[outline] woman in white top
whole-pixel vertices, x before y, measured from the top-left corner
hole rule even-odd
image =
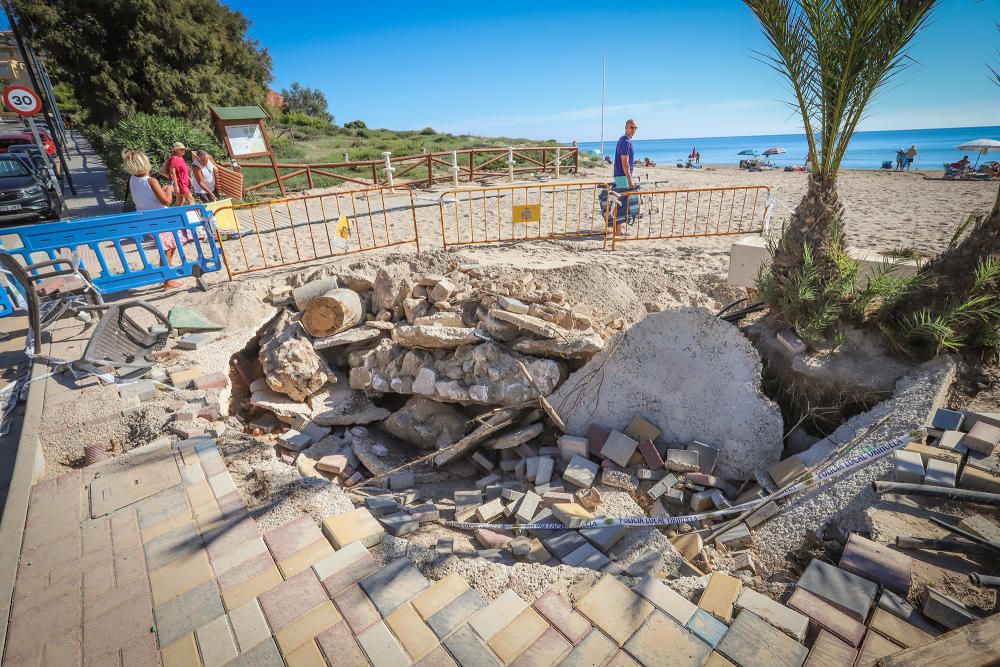
[[[126,172],[130,174],[129,181],[129,190],[137,211],[167,208],[173,200],[173,186],[162,187],[157,179],[150,176],[151,166],[149,159],[142,151],[125,149],[122,153],[123,162]],[[177,244],[173,234],[166,232],[160,232],[159,237],[169,265],[177,249]],[[164,289],[170,289],[182,286],[179,280],[167,280],[164,284]]]
[[[192,160],[194,179],[194,193],[203,204],[217,200],[216,189],[216,163],[210,154],[203,150],[197,151]]]

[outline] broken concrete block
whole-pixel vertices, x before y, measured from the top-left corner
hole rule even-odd
[[[501,476],[497,474],[492,474],[480,479],[476,483],[476,487],[481,490],[483,490],[487,487],[496,484],[502,480]]]
[[[639,479],[635,476],[623,471],[607,468],[602,471],[601,481],[604,485],[630,492],[638,490],[639,485]]]
[[[489,458],[479,451],[475,451],[470,458],[471,461],[486,472],[492,471],[495,467],[495,463]]]
[[[120,397],[124,400],[134,397],[143,402],[154,399],[158,396],[158,391],[155,383],[151,380],[139,380],[118,385],[118,392]]]
[[[664,462],[652,440],[646,439],[641,441],[638,448],[649,470],[658,470],[663,468]]]
[[[675,485],[678,481],[676,476],[668,474],[651,487],[647,492],[647,494],[651,499],[655,500],[666,493],[669,489]]]
[[[986,540],[1000,544],[1000,525],[983,515],[972,515],[961,520],[958,525],[961,529],[974,534]]]
[[[547,456],[539,457],[534,480],[537,485],[547,484],[551,481],[554,468],[554,459]]]
[[[767,468],[767,471],[771,479],[778,488],[783,487],[807,470],[801,460],[797,455],[792,455]]]
[[[481,522],[488,522],[492,521],[498,517],[503,513],[504,506],[500,498],[496,498],[479,507],[475,513]]]
[[[964,604],[932,587],[927,587],[923,609],[923,615],[950,630],[969,624],[980,618],[968,610]]]
[[[769,501],[752,514],[747,517],[745,521],[750,528],[754,528],[777,515],[780,511],[778,505],[773,501]]]
[[[935,444],[936,447],[959,455],[964,454],[969,450],[962,441],[966,435],[962,431],[952,430],[947,431],[943,431],[941,436]]]
[[[525,523],[531,522],[538,510],[542,502],[542,498],[533,492],[529,491],[516,503],[514,516],[518,522]]]
[[[606,525],[593,528],[580,529],[579,533],[599,550],[606,554],[613,547],[627,535],[627,528],[622,525],[616,524],[614,525]]]
[[[557,442],[561,459],[565,462],[571,461],[574,456],[578,455],[586,457],[588,453],[588,440],[583,437],[564,435],[558,438]]]
[[[581,506],[574,503],[556,503],[551,508],[554,516],[567,527],[572,528],[578,528],[581,524],[594,520],[594,515]]]
[[[713,445],[704,443],[697,441],[693,441],[685,448],[689,451],[696,451],[698,454],[698,462],[700,471],[707,474],[712,474],[714,470],[719,454],[719,448]]]
[[[964,418],[964,414],[962,412],[938,407],[932,420],[932,427],[944,430],[961,430]]]
[[[955,488],[957,482],[958,468],[957,464],[935,459],[930,459],[927,463],[926,471],[923,483],[928,485]]]
[[[497,305],[504,310],[510,312],[518,314],[527,314],[529,309],[528,305],[515,298],[499,295],[497,298]]]
[[[319,459],[316,464],[316,468],[323,471],[329,472],[336,475],[342,474],[347,468],[349,464],[347,457],[342,455],[327,455]]]
[[[699,452],[692,450],[668,449],[664,461],[664,467],[669,470],[677,472],[696,472],[700,470],[699,461]]]
[[[600,455],[614,462],[623,467],[628,465],[629,460],[638,447],[638,442],[619,431],[612,431],[605,442],[601,450]]]
[[[966,434],[962,441],[963,445],[970,450],[976,451],[986,455],[992,455],[997,446],[1000,441],[1000,427],[980,421]]]
[[[394,497],[387,495],[379,495],[377,496],[370,496],[366,498],[366,506],[373,516],[378,517],[398,512],[400,508],[399,504]]]
[[[690,508],[696,512],[702,512],[708,509],[716,507],[713,499],[714,495],[718,493],[718,490],[714,489],[697,492],[692,494],[690,502]]]
[[[182,336],[177,340],[175,347],[182,350],[196,350],[201,349],[214,339],[212,335],[204,333],[190,333]]]
[[[390,534],[396,537],[401,537],[416,530],[419,526],[418,520],[406,512],[402,512],[381,516],[378,519]]]
[[[603,500],[599,491],[595,488],[587,488],[585,489],[580,489],[573,494],[575,501],[582,506],[589,510],[592,510],[599,506]]]
[[[447,556],[452,554],[454,550],[454,538],[449,536],[438,538],[435,548],[436,555],[441,556]]]
[[[693,532],[684,534],[669,539],[677,551],[687,560],[692,560],[703,549],[703,541],[700,533]]]
[[[756,564],[751,551],[748,550],[732,551],[731,556],[733,560],[735,570],[746,570],[752,573],[757,574]]]
[[[636,415],[632,419],[629,425],[624,431],[625,435],[639,442],[646,440],[654,441],[661,435],[661,430],[640,415]]]
[[[563,475],[563,480],[569,483],[582,488],[590,488],[593,484],[599,469],[599,465],[580,455],[575,455],[569,463]]]
[[[894,451],[895,463],[895,478],[897,482],[906,483],[921,484],[924,480],[925,472],[921,456],[917,453],[900,450]]]
[[[279,444],[284,447],[293,451],[301,451],[307,448],[313,443],[313,439],[309,435],[301,433],[293,429],[288,429],[278,437]]]
[[[751,544],[752,540],[752,536],[749,528],[746,523],[740,522],[732,528],[716,537],[716,544],[720,546],[725,546],[731,550],[736,550],[748,548]]]
[[[200,367],[195,366],[190,368],[180,369],[173,369],[168,371],[171,386],[180,389],[185,389],[191,387],[196,379],[202,377],[204,374]]]

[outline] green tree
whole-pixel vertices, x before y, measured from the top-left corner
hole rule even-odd
[[[282,89],[281,94],[284,99],[283,111],[290,114],[298,113],[324,120],[328,124],[334,124],[334,117],[328,111],[328,103],[323,92],[317,89],[302,86],[297,82],[292,82],[290,89]]]
[[[77,99],[93,123],[106,127],[135,112],[179,117],[206,124],[211,105],[257,104],[264,100],[270,79],[271,59],[266,49],[247,37],[248,19],[215,0],[117,0],[108,3],[89,0],[13,0],[20,27],[51,66],[56,79],[72,86]]]
[[[778,283],[795,281],[802,272],[805,249],[808,245],[821,276],[837,276],[838,270],[827,249],[836,254],[843,250],[843,236],[836,233],[844,210],[836,189],[836,178],[847,147],[871,100],[896,73],[908,66],[907,46],[928,20],[937,0],[744,0],[759,21],[773,53],[761,57],[788,82],[794,97],[791,106],[799,112],[808,143],[810,172],[806,194],[796,208],[775,251],[772,271]]]

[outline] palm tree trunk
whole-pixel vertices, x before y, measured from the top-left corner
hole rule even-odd
[[[843,214],[843,205],[839,199],[834,181],[829,181],[810,175],[806,194],[796,208],[775,252],[772,266],[776,276],[789,277],[803,266],[803,246],[808,245],[817,259],[821,261],[820,249],[830,243],[834,236],[834,231]]]

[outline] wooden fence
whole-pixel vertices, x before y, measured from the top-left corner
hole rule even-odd
[[[396,157],[391,157],[393,186],[429,186],[436,182],[454,179],[457,166],[458,179],[471,182],[478,178],[508,175],[511,170],[507,159],[514,157],[513,173],[532,172],[577,173],[579,166],[579,151],[577,147],[542,146],[538,147],[504,148],[475,148]],[[366,187],[389,184],[390,178],[385,159],[308,164],[282,163],[278,164],[249,162],[241,163],[241,169],[265,169],[272,172],[276,165],[281,176],[246,186],[245,194],[277,185],[280,177],[283,186],[291,179],[305,178],[307,188],[316,188],[317,177],[333,180],[335,184],[351,183]]]

